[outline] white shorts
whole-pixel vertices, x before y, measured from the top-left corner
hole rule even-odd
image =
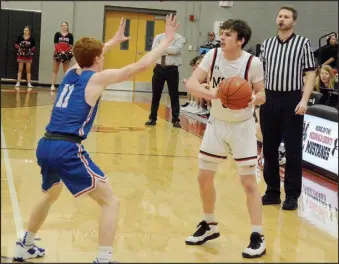
[[[256,128],[254,118],[252,118],[243,122],[235,123],[227,122],[210,116],[200,148],[199,159],[215,162],[220,162],[227,159],[228,154],[232,155],[238,166],[251,166],[257,164],[257,149]]]

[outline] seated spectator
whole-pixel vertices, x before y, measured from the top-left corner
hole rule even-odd
[[[315,83],[315,89],[318,93],[320,90],[320,88],[326,88],[333,89],[334,87],[334,81],[335,79],[332,67],[328,65],[323,65],[317,75]]]
[[[320,104],[322,104],[330,106],[334,106],[337,104],[338,100],[338,92],[334,91],[335,83],[335,78],[333,70],[329,65],[323,65],[320,70],[318,75],[316,78],[315,86],[315,90],[323,95],[320,100]]]
[[[188,97],[188,101],[185,104],[181,105],[181,110],[185,111],[195,109],[197,109],[197,107],[196,107],[199,101],[199,99],[195,98],[189,93],[187,93]],[[199,55],[201,56],[197,56],[190,61],[190,65],[192,69],[192,72],[196,69],[201,61],[202,61],[203,55]],[[183,80],[184,85],[187,81],[187,79],[183,79]]]
[[[188,102],[181,106],[181,110],[189,113],[202,115],[203,117],[207,117],[208,113],[209,115],[210,102],[206,102],[206,100],[199,98],[193,96],[188,93]],[[200,55],[191,60],[190,65],[192,68],[192,72],[198,67],[204,55]],[[201,84],[206,87],[208,87],[207,80]],[[185,84],[187,80],[185,78],[183,81],[184,85]]]
[[[337,65],[338,49],[338,44],[337,37],[336,35],[332,35],[328,37],[327,41],[327,45],[325,49],[323,50],[322,61],[322,65],[328,65],[332,67],[333,69],[337,69]]]
[[[187,100],[182,106],[181,104],[181,108],[185,108],[186,107],[190,104],[191,100],[193,100],[191,94],[187,92]],[[196,67],[195,65],[197,60],[200,56],[196,56],[195,58],[191,59],[189,66],[190,65],[192,69],[192,70],[193,72]],[[183,83],[185,84],[187,80],[188,79],[183,79]]]
[[[216,47],[220,47],[220,45],[219,40],[218,42],[215,38],[215,32],[209,32],[208,35],[208,41],[206,45],[204,46],[211,46],[212,48]]]

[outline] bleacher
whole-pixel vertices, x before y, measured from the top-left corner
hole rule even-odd
[[[334,89],[320,88],[320,92],[313,91],[310,97],[309,101],[309,105],[319,104],[324,105],[330,106],[339,109],[338,94],[338,78],[336,78]],[[315,59],[317,63],[317,66],[320,67],[325,60],[325,59],[322,54],[326,54],[327,50],[331,48],[328,42],[326,41],[325,45],[322,45],[323,40],[327,39],[330,36],[335,34],[338,39],[338,36],[336,32],[331,32],[320,37],[319,40],[319,48],[316,50],[314,52]],[[336,75],[338,73],[337,69],[333,69],[333,73]],[[337,63],[338,65],[338,60]]]
[[[322,44],[323,40],[326,40],[329,36],[336,35],[336,36],[338,40],[338,34],[335,32],[330,32],[320,37],[318,41],[318,49],[314,51],[314,56],[318,66],[322,63],[324,59],[323,58],[323,54],[326,54],[327,50],[331,47],[330,46],[326,41],[325,45]]]

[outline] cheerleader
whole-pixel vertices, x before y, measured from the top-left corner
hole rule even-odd
[[[20,84],[24,64],[26,65],[26,69],[27,83],[28,89],[31,90],[33,86],[31,84],[31,66],[33,58],[33,55],[36,50],[35,45],[35,41],[31,35],[31,31],[29,26],[26,26],[23,31],[23,35],[18,36],[15,46],[17,50],[17,59],[18,65],[17,82],[15,86],[15,87],[18,91]]]
[[[63,65],[63,69],[64,73],[67,71],[70,65],[71,58],[73,57],[72,51],[72,47],[74,40],[73,35],[69,32],[68,23],[66,22],[62,22],[61,25],[61,31],[55,33],[54,40],[55,50],[53,56],[53,71],[52,76],[51,91],[55,91],[55,85],[57,76],[59,69],[60,63],[64,64]]]

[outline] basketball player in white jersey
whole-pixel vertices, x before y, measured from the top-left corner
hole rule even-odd
[[[246,258],[255,258],[266,254],[266,244],[264,239],[262,223],[262,202],[256,179],[257,151],[256,129],[253,114],[255,105],[262,105],[265,101],[263,65],[260,60],[242,49],[248,42],[251,36],[251,30],[245,21],[230,19],[222,24],[221,47],[209,51],[187,82],[186,89],[195,96],[213,100],[210,115],[199,153],[199,172],[198,179],[204,216],[198,227],[197,231],[186,239],[186,245],[200,245],[209,240],[214,239],[220,236],[214,214],[216,195],[214,184],[214,176],[218,168],[218,164],[227,158],[228,153],[232,155],[238,166],[239,177],[247,198],[247,206],[252,226],[249,246],[243,251],[242,256]],[[217,95],[218,86],[223,79],[237,75],[247,80],[252,85],[253,91],[252,100],[246,108],[238,110],[232,110],[223,106]],[[201,84],[208,75],[211,70],[211,89],[207,90]],[[225,188],[232,188],[231,185]]]

